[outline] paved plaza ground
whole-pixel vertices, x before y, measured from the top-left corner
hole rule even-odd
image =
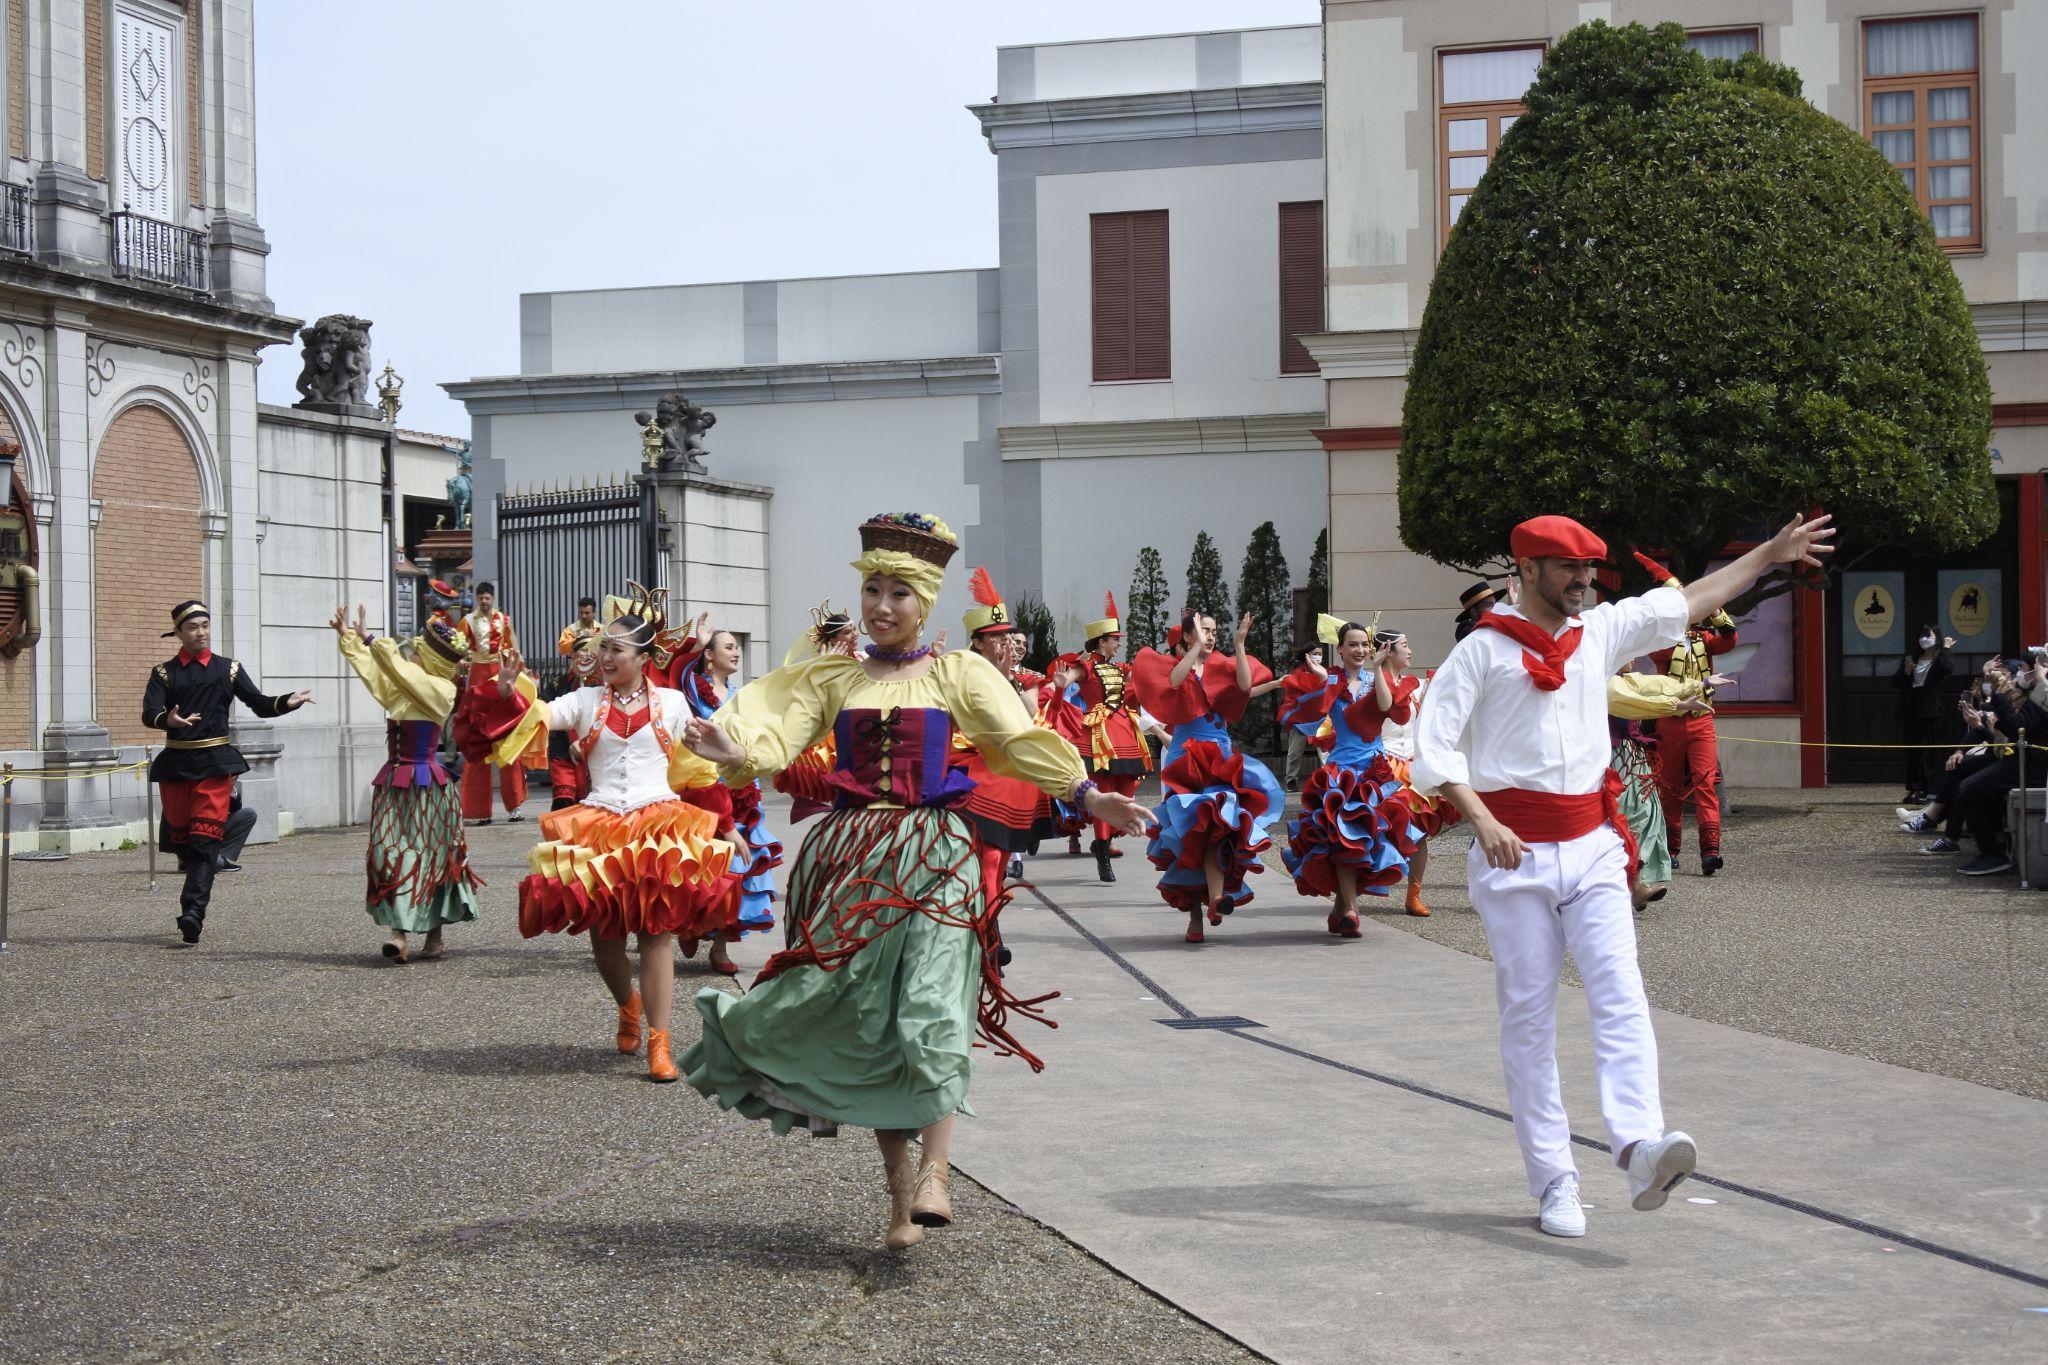
[[[1502,1103],[1485,948],[1463,892],[1462,838],[1447,835],[1431,875],[1434,918],[1376,915],[1361,941],[1336,942],[1278,875],[1201,949],[1184,946],[1136,856],[1103,888],[1087,859],[1047,855],[1006,918],[1020,994],[1059,988],[1058,1031],[1031,1030],[1048,1071],[985,1058],[957,1145],[956,1224],[900,1260],[878,1250],[883,1209],[871,1140],[775,1138],[609,1050],[611,1011],[580,940],[520,941],[511,903],[532,823],[473,832],[487,891],[483,923],[453,932],[446,962],[387,966],[359,902],[362,830],[307,834],[249,852],[247,872],[221,878],[205,943],[188,951],[170,933],[175,881],[148,892],[140,852],[16,866],[13,953],[0,960],[0,1358],[26,1360],[1377,1360],[2038,1360],[2048,1353],[2048,895],[1956,878],[1887,821],[1877,793],[1740,796],[1727,871],[1709,882],[1688,871],[1640,924],[1671,1118],[1702,1140],[1702,1201],[1636,1215],[1602,1152],[1581,997],[1561,1003],[1561,1057],[1591,1203],[1591,1236],[1569,1244],[1538,1235]],[[690,1013],[677,1013],[678,1051],[695,1035]]]

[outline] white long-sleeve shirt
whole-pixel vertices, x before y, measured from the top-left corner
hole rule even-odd
[[[1602,789],[1611,756],[1607,718],[1606,681],[1621,665],[1649,651],[1681,643],[1689,621],[1683,591],[1664,586],[1637,597],[1601,604],[1566,622],[1557,635],[1576,624],[1584,628],[1580,643],[1564,667],[1565,683],[1553,692],[1538,689],[1525,667],[1522,646],[1500,631],[1476,629],[1459,642],[1433,677],[1415,725],[1414,788],[1423,795],[1434,795],[1445,783],[1461,783],[1481,793],[1509,788],[1582,796]],[[1495,612],[1522,617],[1518,608],[1502,605]]]

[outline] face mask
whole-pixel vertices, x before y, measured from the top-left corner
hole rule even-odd
[[[1981,684],[1981,690],[1983,695],[1988,698],[1992,696],[1994,692],[1994,685],[1988,681]]]
[[[1920,646],[1924,649],[1931,648],[1935,645],[1936,641],[1935,637],[1931,635],[1924,635],[1920,640]]]

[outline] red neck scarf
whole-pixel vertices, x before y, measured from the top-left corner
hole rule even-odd
[[[189,666],[196,663],[202,666],[210,666],[213,658],[213,654],[210,648],[195,654],[188,649],[180,647],[178,661],[183,665]]]
[[[1474,623],[1474,629],[1491,629],[1504,634],[1524,647],[1523,662],[1536,687],[1545,691],[1554,691],[1563,686],[1565,662],[1577,651],[1584,627],[1575,624],[1559,636],[1553,637],[1527,618],[1493,612],[1482,616]]]

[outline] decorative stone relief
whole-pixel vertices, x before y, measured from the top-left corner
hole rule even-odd
[[[227,535],[229,515],[226,511],[210,510],[203,510],[199,514],[203,538],[215,540],[222,539]]]
[[[86,388],[90,397],[99,397],[115,377],[117,366],[111,352],[111,343],[88,340],[86,350]]]
[[[21,389],[32,389],[42,373],[42,363],[38,353],[39,339],[36,333],[8,319],[0,324],[0,359],[4,361]]]
[[[182,381],[185,392],[192,397],[197,412],[204,413],[209,411],[216,394],[211,364],[194,357],[189,362]]]

